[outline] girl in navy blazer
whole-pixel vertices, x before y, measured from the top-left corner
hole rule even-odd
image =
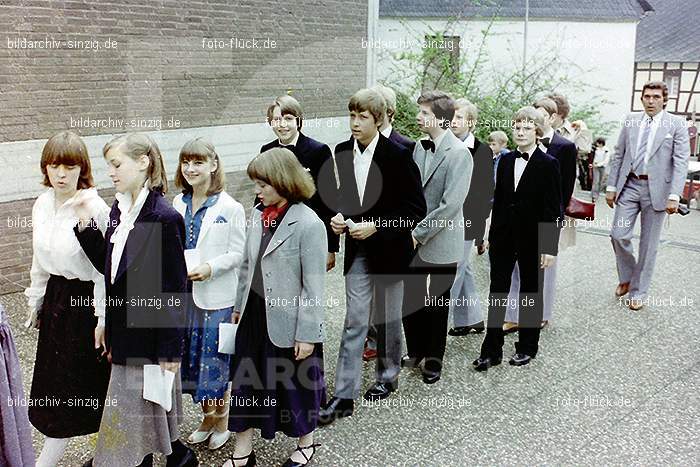
[[[103,154],[108,164],[110,176],[117,191],[105,237],[84,211],[80,216],[81,221],[74,229],[81,246],[97,269],[104,272],[106,291],[105,342],[112,367],[106,405],[101,422],[94,461],[94,465],[115,466],[152,465],[152,453],[161,452],[167,455],[169,465],[197,465],[196,455],[178,440],[182,415],[179,367],[183,349],[186,278],[184,247],[185,232],[182,218],[163,196],[167,188],[166,173],[159,148],[151,138],[142,133],[120,135],[105,145]],[[172,392],[172,408],[167,412],[163,406],[143,399],[144,364],[155,364],[175,374]]]
[[[223,322],[229,323],[236,296],[238,269],[242,262],[246,220],[243,206],[226,193],[223,167],[213,145],[199,137],[185,144],[180,152],[179,166],[175,176],[175,185],[182,189],[182,194],[177,195],[172,204],[185,220],[185,247],[192,255],[194,264],[188,264],[188,289],[192,294],[188,300],[188,322],[182,366],[183,392],[190,394],[195,402],[201,402],[205,418],[187,440],[191,443],[200,443],[209,439],[208,449],[217,449],[224,445],[231,435],[228,429],[228,411],[229,355],[218,352],[219,324]]]

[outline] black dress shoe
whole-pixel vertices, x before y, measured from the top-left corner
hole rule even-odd
[[[439,381],[441,377],[441,372],[437,372],[425,371],[425,369],[422,373],[422,378],[424,383],[427,384],[433,384]]]
[[[318,421],[319,425],[324,426],[328,425],[337,419],[347,417],[352,415],[354,410],[354,401],[351,399],[343,399],[335,397],[332,397],[328,403],[319,412],[319,417]]]
[[[256,458],[254,450],[251,450],[251,453],[246,456],[238,457],[232,457],[231,459],[234,466],[236,466],[235,461],[238,460],[243,460],[247,459],[247,462],[241,467],[254,467],[256,464]]]
[[[171,444],[173,451],[170,455],[166,456],[166,467],[197,467],[199,463],[195,453],[192,449],[186,446],[178,440],[177,440]]]
[[[281,467],[302,467],[307,465],[311,460],[316,452],[316,448],[320,446],[320,444],[313,444],[307,447],[303,447],[297,446],[295,451],[299,451],[305,459],[306,461],[305,463],[301,463],[293,461],[290,457]],[[307,457],[307,456],[303,450],[312,449],[311,455]]]
[[[82,463],[82,467],[93,467],[93,458],[91,458],[83,464]]]
[[[147,454],[142,461],[137,467],[153,467],[153,454]]]
[[[408,355],[406,355],[401,358],[401,367],[404,368],[414,368],[418,366],[423,359],[423,357],[412,357]]]
[[[519,353],[515,353],[511,358],[509,361],[509,364],[515,366],[521,366],[529,364],[534,357],[532,357],[526,354]]]
[[[482,321],[471,326],[463,326],[451,328],[447,333],[451,336],[464,336],[469,334],[473,331],[475,334],[479,334],[483,332],[485,328],[484,322]]]
[[[398,380],[393,382],[375,382],[370,388],[364,395],[364,399],[372,401],[384,399],[386,398],[393,392],[398,388]]]
[[[487,371],[489,367],[500,365],[502,361],[502,358],[494,359],[487,357],[486,358],[478,357],[473,363],[475,370],[480,372]]]

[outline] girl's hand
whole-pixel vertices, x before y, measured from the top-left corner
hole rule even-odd
[[[203,263],[192,270],[188,275],[188,279],[195,281],[203,281],[208,279],[211,277],[212,271],[210,265],[207,263]]]
[[[302,360],[310,356],[314,348],[314,344],[301,342],[295,342],[295,360]]]
[[[240,315],[241,315],[240,311],[235,311],[232,315],[231,321],[233,325],[239,323],[240,319]]]

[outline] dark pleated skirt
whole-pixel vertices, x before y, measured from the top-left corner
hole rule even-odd
[[[268,336],[264,298],[251,291],[236,337],[235,353],[232,357],[231,370],[232,384],[229,429],[239,433],[250,428],[260,429],[262,438],[274,439],[275,433],[280,431],[290,437],[300,437],[314,431],[317,426],[319,407],[326,402],[326,391],[323,369],[323,353],[321,344],[316,344],[313,353],[302,361],[294,361],[294,348],[279,348],[271,342]]]
[[[64,438],[94,433],[99,429],[110,373],[110,369],[106,358],[100,358],[100,352],[94,348],[94,330],[97,322],[92,305],[94,283],[52,275],[48,281],[41,311],[38,343],[30,396],[29,420],[44,435],[55,438]]]

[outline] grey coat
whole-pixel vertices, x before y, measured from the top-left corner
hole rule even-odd
[[[663,111],[660,124],[655,135],[648,158],[647,169],[649,188],[653,208],[657,211],[664,211],[670,194],[682,195],[687,174],[687,170],[690,150],[687,126],[683,118],[675,116]],[[633,162],[637,152],[637,143],[642,120],[646,113],[635,113],[628,116],[620,133],[616,148],[611,161],[608,182],[608,186],[615,186],[617,194],[621,193],[632,167]]]
[[[295,342],[319,343],[324,340],[323,324],[324,316],[324,287],[327,245],[325,226],[312,209],[301,202],[290,206],[281,223],[277,228],[261,260],[261,272],[263,277],[268,333],[272,344],[282,348],[294,347]],[[252,282],[262,236],[261,212],[254,208],[244,250],[244,259],[240,270],[236,305],[235,310],[241,312],[242,319]]]
[[[469,189],[473,167],[473,159],[466,145],[448,130],[433,156],[432,151],[426,151],[420,143],[416,144],[412,157],[421,171],[422,184],[428,212],[426,216],[413,231],[414,238],[419,242],[418,254],[424,261],[436,264],[443,264],[461,261],[464,251],[464,220],[462,208]],[[426,173],[425,169],[426,157],[432,158]]]

